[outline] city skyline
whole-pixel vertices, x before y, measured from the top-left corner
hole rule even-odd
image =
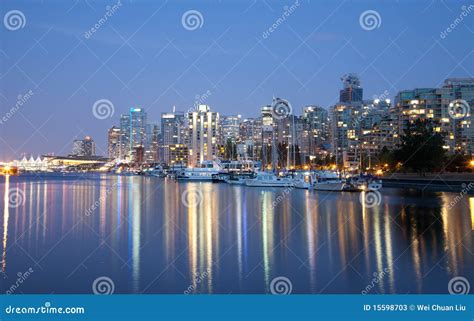
[[[108,3],[109,11],[101,3],[53,4],[6,1],[3,5],[2,15],[14,9],[21,11],[26,19],[24,27],[13,31],[2,26],[1,102],[1,115],[7,114],[16,104],[18,97],[32,91],[31,98],[10,118],[0,126],[0,159],[11,159],[24,153],[35,154],[49,153],[66,154],[73,139],[91,135],[96,141],[98,153],[106,154],[106,136],[101,131],[116,123],[117,115],[134,105],[146,109],[150,119],[160,120],[160,113],[172,110],[173,106],[185,111],[194,104],[197,95],[207,97],[205,103],[224,116],[234,114],[234,110],[247,117],[257,117],[261,106],[266,105],[273,96],[283,97],[291,102],[296,113],[305,105],[316,105],[328,108],[338,101],[341,75],[352,72],[360,74],[366,98],[385,93],[392,99],[401,90],[420,87],[437,87],[448,77],[472,77],[472,47],[467,40],[473,31],[470,25],[472,8],[468,2],[460,2],[448,8],[441,2],[382,4],[374,2],[354,3],[343,1],[323,5],[306,1],[292,2],[240,2],[224,6],[219,3],[162,2],[151,5],[125,1]],[[116,112],[111,118],[97,119],[92,113],[92,105],[101,98],[112,101]],[[197,10],[203,18],[196,28],[183,25],[182,17],[190,10]],[[380,17],[374,28],[359,24],[362,13],[375,10]],[[94,31],[90,31],[107,11],[111,16]],[[467,18],[448,29],[464,13]],[[284,14],[284,21],[278,22]]]
[[[254,122],[259,121],[259,134],[252,133],[252,160],[262,160],[262,142],[270,146],[272,139],[308,149],[303,151],[302,155],[316,155],[314,151],[318,149],[317,155],[329,155],[343,157],[337,150],[341,145],[340,140],[343,136],[342,151],[351,153],[350,150],[364,148],[361,144],[370,144],[368,154],[376,158],[383,146],[393,150],[398,144],[397,134],[402,135],[407,125],[397,124],[412,106],[412,100],[442,90],[444,103],[435,108],[436,112],[426,110],[427,118],[441,124],[444,135],[451,136],[456,132],[450,132],[449,118],[467,121],[462,139],[467,145],[461,150],[471,154],[474,142],[469,126],[471,122],[470,106],[472,102],[474,78],[446,78],[442,88],[427,88],[423,87],[403,90],[396,94],[394,101],[385,94],[367,99],[363,96],[364,89],[357,74],[349,73],[342,76],[339,102],[329,107],[314,105],[302,105],[300,114],[287,100],[274,97],[272,103],[260,107],[260,114],[255,117],[246,117],[240,114],[224,114],[216,112],[202,100],[196,100],[194,105],[186,111],[176,110],[162,112],[159,120],[149,120],[145,108],[129,107],[129,112],[118,114],[116,123],[107,129],[107,146],[104,152],[95,153],[95,139],[87,135],[83,138],[76,138],[71,142],[72,150],[63,155],[85,157],[103,156],[118,160],[137,160],[136,147],[144,148],[141,162],[170,164],[169,147],[173,145],[173,150],[179,150],[180,163],[196,166],[203,161],[219,157],[227,158],[217,147],[224,147],[229,139],[241,151],[229,159],[247,159],[249,152],[241,150],[249,148],[245,126],[248,121],[254,129]],[[213,139],[207,143],[214,146],[212,152],[204,157],[192,158],[192,150],[198,147],[192,133],[197,118],[200,112],[211,113],[213,118],[208,125],[215,124]],[[305,127],[294,133],[285,133],[285,119],[295,119]],[[355,136],[350,138],[347,131],[339,133],[337,121],[343,121],[348,127],[356,130]],[[353,110],[349,116],[337,110],[342,106]],[[269,124],[276,135],[265,136],[265,128]],[[456,98],[466,104],[454,107],[449,105]],[[108,102],[98,101],[101,105],[97,107],[96,112],[103,108],[109,108]],[[425,99],[423,108],[428,108],[434,98]],[[314,114],[315,109],[325,110],[325,115]],[[366,130],[380,134],[374,136],[361,133]],[[20,156],[25,160],[25,156],[31,159],[33,153],[25,153]],[[317,129],[315,139],[310,137],[310,132]],[[424,111],[415,118],[425,119]],[[280,112],[277,106],[282,103],[286,104]],[[288,141],[294,135],[297,142]],[[353,162],[357,163],[361,161],[356,156]],[[324,153],[319,153],[323,145],[328,145],[323,148]],[[93,145],[87,148],[89,140]],[[453,149],[456,145],[451,145],[448,149]],[[40,155],[60,155],[40,153]],[[305,165],[308,160],[301,160]],[[459,92],[464,85],[463,93]],[[458,116],[452,113],[460,112]],[[200,149],[203,154],[203,145]],[[115,130],[115,135],[111,134]]]

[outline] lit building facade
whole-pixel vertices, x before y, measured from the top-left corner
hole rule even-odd
[[[109,158],[114,160],[116,159],[120,159],[120,140],[121,132],[119,127],[113,126],[113,127],[109,129],[107,143],[108,141],[108,156]]]
[[[187,130],[188,140],[188,149],[189,153],[188,162],[190,166],[197,166],[204,161],[211,161],[218,156],[220,144],[220,131],[219,124],[220,122],[219,113],[215,112],[211,112],[209,105],[199,105],[196,111],[190,112],[187,115],[188,131]]]
[[[305,162],[307,162],[311,159],[320,156],[325,156],[330,148],[330,140],[329,129],[330,127],[328,110],[322,107],[316,106],[307,106],[303,108],[302,120],[303,126],[303,132],[300,140],[299,140],[302,153],[305,157]]]
[[[348,103],[361,102],[363,99],[363,91],[358,75],[353,73],[349,73],[341,77],[343,84],[343,88],[340,92],[340,103]]]
[[[83,139],[77,139],[73,141],[73,145],[71,155],[78,156],[95,156],[95,143],[93,139],[89,136],[87,136]]]
[[[161,115],[161,128],[159,148],[159,158],[160,162],[167,164],[171,164],[174,159],[170,153],[171,146],[175,146],[180,145],[185,143],[184,137],[185,123],[185,116],[183,112],[177,112],[173,111],[175,112],[163,113]]]
[[[435,130],[442,133],[445,138],[445,143],[444,148],[450,153],[461,151],[471,154],[474,152],[474,140],[473,115],[470,109],[474,102],[474,78],[452,78],[446,80],[441,88],[418,88],[411,90],[405,90],[398,93],[395,98],[395,106],[397,118],[397,122],[398,136],[402,135],[409,125],[418,119],[426,119],[435,122]],[[456,110],[456,104],[457,104],[460,110]]]
[[[229,116],[223,116],[222,115],[221,120],[222,142],[225,144],[226,142],[230,140],[231,142],[235,143],[239,140],[240,128],[241,119],[241,115],[231,115]]]
[[[261,160],[262,144],[262,118],[247,118],[242,121],[240,127],[240,142],[238,148],[239,157],[242,159],[256,161]]]

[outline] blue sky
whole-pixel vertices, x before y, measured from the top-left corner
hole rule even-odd
[[[439,86],[447,77],[472,77],[474,73],[474,8],[443,39],[440,35],[470,4],[463,1],[247,1],[139,1],[121,0],[122,4],[88,40],[83,34],[93,27],[117,1],[16,1],[1,1],[0,12],[2,17],[12,10],[22,11],[26,24],[17,30],[11,30],[0,24],[0,118],[16,105],[18,95],[32,90],[35,94],[0,126],[0,160],[7,160],[24,153],[37,155],[44,153],[69,154],[73,138],[90,135],[97,141],[99,153],[105,154],[107,129],[118,122],[119,115],[133,106],[146,107],[150,121],[159,122],[160,112],[169,111],[175,106],[184,111],[193,106],[196,96],[208,93],[206,103],[221,114],[241,114],[245,117],[257,117],[261,106],[270,103],[273,95],[290,100],[296,114],[300,114],[302,106],[311,104],[328,107],[337,101],[343,73],[354,72],[360,75],[366,99],[388,92],[391,99],[401,89]],[[114,115],[103,120],[93,116],[92,107],[98,99],[109,99],[114,105]],[[367,10],[375,10],[380,17],[378,29],[364,30],[359,21],[360,15]],[[195,30],[187,30],[182,23],[182,15],[189,10],[199,11],[202,16],[202,25]],[[285,9],[293,5],[295,9],[267,38],[262,36],[284,13]]]

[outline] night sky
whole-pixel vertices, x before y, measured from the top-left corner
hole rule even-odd
[[[134,106],[147,109],[150,122],[159,122],[160,112],[171,111],[172,107],[185,111],[192,107],[197,96],[206,95],[205,103],[222,114],[240,114],[244,117],[257,117],[262,105],[269,104],[274,95],[290,101],[297,115],[306,104],[327,107],[337,102],[343,74],[351,72],[360,74],[366,100],[387,93],[391,100],[399,90],[421,87],[437,87],[448,77],[474,77],[474,7],[468,1],[265,1],[140,1],[122,0],[119,6],[116,1],[2,1],[0,5],[1,18],[12,10],[18,10],[25,16],[20,28],[7,24],[5,18],[0,26],[0,118],[15,106],[19,96],[31,90],[34,94],[0,125],[0,160],[10,160],[25,153],[34,155],[52,153],[64,155],[70,153],[73,139],[89,135],[97,141],[97,153],[105,156],[107,128],[118,124],[119,115]],[[93,116],[93,104],[102,98],[113,102],[114,114],[104,119]],[[119,8],[89,37],[84,36],[114,4]],[[360,16],[369,9],[377,13],[375,26],[360,23]],[[189,10],[198,10],[197,25],[182,23],[182,16]],[[277,24],[277,19],[283,16],[286,20]],[[464,12],[463,21],[455,22]],[[452,30],[441,35],[452,24]],[[276,29],[268,30],[275,23]]]

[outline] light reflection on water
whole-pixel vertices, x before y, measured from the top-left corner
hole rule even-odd
[[[293,190],[285,197],[282,189],[265,189],[209,183],[182,183],[156,178],[98,175],[72,176],[8,177],[0,178],[2,209],[2,273],[13,276],[32,267],[36,273],[18,289],[23,293],[90,293],[93,279],[105,275],[114,280],[116,292],[121,293],[267,293],[272,279],[278,276],[288,277],[292,281],[294,293],[359,293],[373,282],[374,275],[389,267],[390,271],[368,293],[447,293],[447,283],[454,275],[473,279],[473,262],[474,198],[467,195],[449,210],[448,205],[458,194],[383,189],[381,206],[370,208],[361,203],[356,193],[330,193]],[[17,188],[25,194],[25,203],[18,207],[8,207],[8,191]],[[3,281],[0,290],[6,291],[9,281]],[[184,191],[190,192],[184,204],[182,197]]]

